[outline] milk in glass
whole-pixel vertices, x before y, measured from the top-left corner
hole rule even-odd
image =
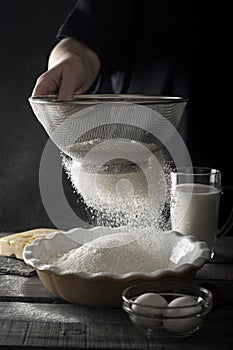
[[[215,241],[217,233],[218,219],[219,207],[221,191],[218,189],[210,185],[188,183],[176,185],[172,190],[171,211],[171,219],[172,229],[176,230],[185,235],[194,235],[199,241],[205,241],[211,250],[213,251]]]

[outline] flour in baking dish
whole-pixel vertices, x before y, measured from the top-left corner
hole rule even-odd
[[[116,234],[111,234],[99,237],[98,238],[84,244],[81,247],[73,249],[61,255],[49,257],[45,258],[44,262],[51,265],[53,271],[64,274],[84,272],[88,274],[93,273],[106,272],[116,274],[123,274],[131,272],[141,272],[146,273],[151,272],[157,269],[156,259],[143,247],[133,234],[129,233],[118,233]]]

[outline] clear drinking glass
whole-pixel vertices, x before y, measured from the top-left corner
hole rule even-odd
[[[172,229],[180,232],[185,235],[193,235],[201,241],[205,241],[211,251],[211,255],[213,258],[215,242],[218,237],[226,233],[233,226],[233,211],[225,224],[222,228],[218,229],[218,225],[220,201],[221,195],[225,192],[221,185],[221,171],[217,169],[213,169],[208,167],[187,167],[174,169],[171,173],[171,223]]]

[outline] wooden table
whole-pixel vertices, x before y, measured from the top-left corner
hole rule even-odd
[[[26,277],[2,273],[0,275],[0,349],[23,349],[27,350],[36,348],[57,349],[150,349],[165,350],[169,349],[182,350],[202,349],[209,350],[215,350],[232,349],[233,343],[233,237],[226,237],[219,240],[216,249],[216,257],[200,269],[195,278],[195,283],[201,284],[206,283],[215,290],[218,302],[205,323],[197,333],[191,337],[176,341],[160,341],[152,338],[148,339],[134,328],[125,312],[120,309],[103,309],[86,307],[70,304],[58,299],[45,289],[35,274],[30,277]]]

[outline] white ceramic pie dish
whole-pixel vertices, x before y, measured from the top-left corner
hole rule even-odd
[[[132,285],[148,281],[163,280],[182,281],[191,282],[196,273],[205,263],[210,257],[210,252],[206,244],[197,240],[194,236],[184,236],[174,231],[163,231],[159,233],[147,231],[151,229],[136,231],[141,233],[143,238],[148,237],[153,240],[154,244],[149,243],[145,243],[145,248],[150,250],[150,253],[161,258],[163,260],[158,262],[153,272],[145,273],[135,271],[122,274],[115,274],[108,272],[104,272],[88,273],[80,271],[76,273],[64,273],[58,270],[44,260],[45,254],[53,255],[58,251],[64,253],[69,251],[106,234],[117,233],[121,233],[126,231],[125,227],[116,228],[100,227],[96,227],[90,229],[76,228],[66,232],[55,232],[50,234],[44,238],[38,238],[24,248],[23,257],[25,263],[33,267],[36,271],[41,281],[46,288],[55,295],[70,302],[84,305],[101,306],[109,306],[113,307],[121,305],[121,295],[123,290]]]

